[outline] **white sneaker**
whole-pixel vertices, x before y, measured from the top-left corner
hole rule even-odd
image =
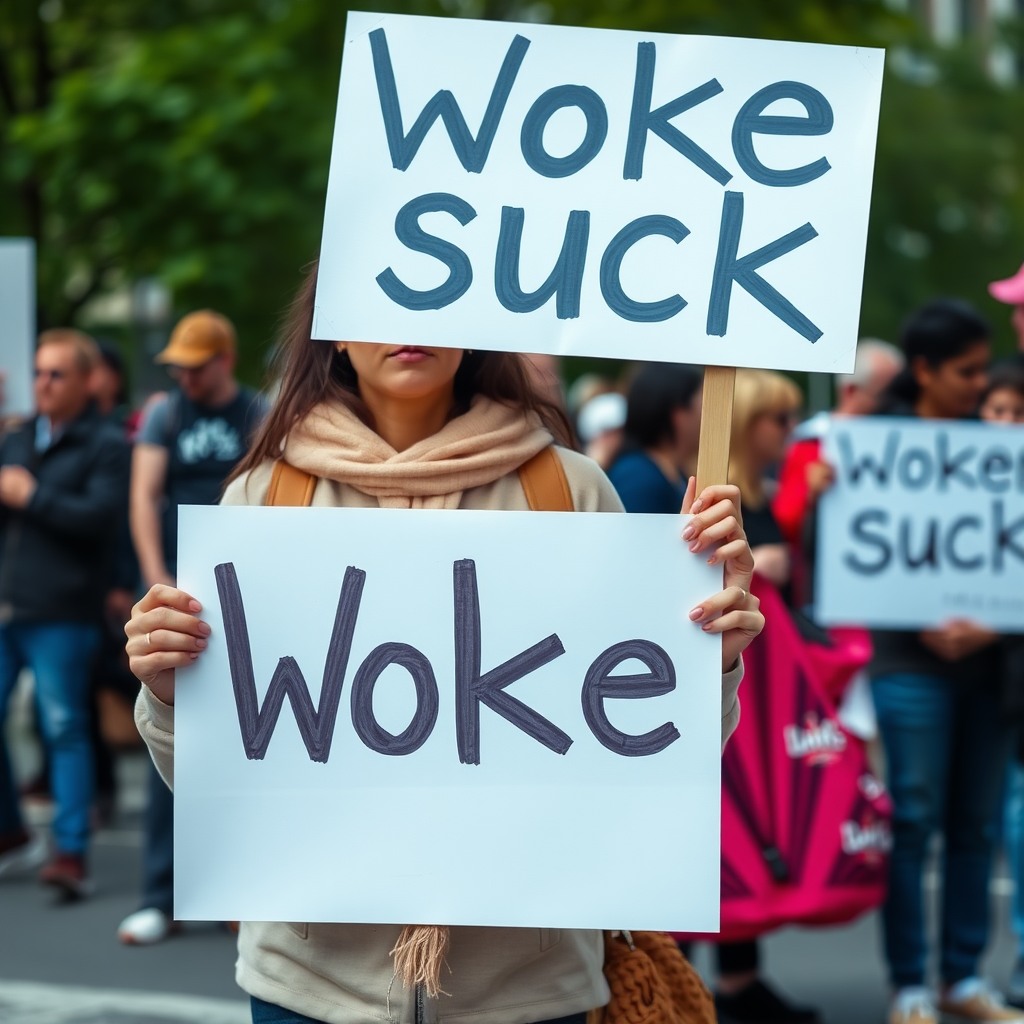
[[[131,914],[122,921],[118,928],[118,938],[125,945],[150,945],[158,943],[166,939],[174,929],[174,923],[166,914],[155,908],[145,908]]]
[[[1019,1010],[1008,1007],[1001,994],[982,978],[972,977],[958,982],[947,990],[939,1003],[943,1021],[953,1024],[974,1024],[996,1022],[1024,1022],[1024,1014]]]
[[[47,859],[48,849],[45,839],[37,833],[31,833],[26,836],[24,843],[17,839],[18,845],[7,847],[0,855],[0,877],[33,871],[41,866]]]
[[[893,998],[887,1024],[938,1024],[938,1015],[931,992],[922,985],[899,989]]]

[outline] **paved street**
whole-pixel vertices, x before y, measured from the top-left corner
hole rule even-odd
[[[94,860],[99,889],[95,897],[79,904],[59,905],[29,878],[0,881],[0,1023],[11,1024],[240,1024],[248,1020],[245,1000],[233,982],[234,938],[218,925],[191,925],[167,942],[154,948],[125,948],[115,940],[117,922],[135,907],[139,883],[143,758],[141,753],[121,758],[121,809],[113,827],[98,834]],[[792,996],[825,1008],[828,1024],[871,1024],[882,1021],[886,993],[878,948],[877,921],[872,917],[848,927],[810,931],[791,930],[765,940],[764,951],[768,974]],[[985,965],[987,973],[1004,983],[1012,962],[1013,944],[1007,929],[1007,880],[1000,878],[993,884],[997,942]],[[20,743],[17,757],[23,771],[31,765],[31,745]],[[697,966],[706,971],[711,963],[708,949],[696,953]]]

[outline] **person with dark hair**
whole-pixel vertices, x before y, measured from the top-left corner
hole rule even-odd
[[[937,299],[922,307],[905,325],[901,341],[905,364],[880,397],[878,412],[883,415],[916,416],[927,419],[950,419],[973,418],[986,385],[988,366],[991,355],[991,328],[989,323],[967,303],[953,299]]]
[[[989,376],[987,386],[981,397],[979,405],[979,416],[983,421],[1016,424],[1024,423],[1024,367],[1013,364],[1004,364],[993,369]]]
[[[241,461],[221,500],[226,505],[262,506],[287,465],[300,476],[311,506],[453,510],[461,508],[531,510],[520,472],[528,466],[544,466],[545,485],[578,512],[622,512],[614,490],[597,464],[571,448],[571,431],[564,412],[533,383],[520,355],[412,345],[311,341],[316,267],[296,299],[289,322],[280,392],[248,455]],[[365,1021],[466,1020],[584,1024],[588,1012],[607,1003],[611,994],[603,974],[604,936],[597,930],[562,929],[552,940],[536,928],[448,928],[444,922],[390,925],[242,922],[236,978],[252,998],[253,1022],[358,1024]],[[725,589],[680,617],[680,626],[722,635],[722,740],[735,728],[741,652],[761,629],[764,621],[749,591],[752,557],[743,532],[736,488],[721,486],[687,493],[687,508],[700,501],[686,534],[694,553],[724,567]],[[136,711],[140,729],[166,779],[173,772],[175,669],[204,656],[211,628],[199,619],[200,606],[187,592],[157,583],[137,605],[126,628],[132,669],[144,684]]]
[[[877,631],[873,633],[875,652],[870,674],[895,811],[889,889],[883,912],[884,946],[894,993],[889,1024],[935,1024],[941,1015],[961,1021],[1024,1021],[1024,1015],[1007,1008],[1001,997],[976,975],[988,935],[989,882],[995,817],[1013,733],[1000,711],[1001,656],[998,635],[968,620],[952,620],[939,627],[915,632]],[[902,340],[907,365],[891,384],[881,404],[888,413],[930,420],[973,418],[984,390],[990,353],[989,324],[969,306],[955,300],[937,300],[920,309],[907,323]],[[937,1002],[924,984],[928,954],[921,884],[934,833],[945,835],[940,966],[942,989]]]
[[[628,395],[624,450],[610,470],[609,476],[628,512],[677,514],[680,509],[687,476],[694,468],[699,437],[702,394],[702,377],[699,371],[687,365],[651,363],[643,365],[633,380]]]

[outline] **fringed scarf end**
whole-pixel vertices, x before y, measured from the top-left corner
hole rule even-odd
[[[394,957],[396,974],[407,988],[422,984],[429,998],[435,999],[445,993],[440,984],[441,970],[448,949],[450,934],[447,926],[415,926],[409,925],[404,927],[390,955]]]

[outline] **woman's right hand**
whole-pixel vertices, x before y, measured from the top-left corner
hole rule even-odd
[[[210,627],[197,616],[203,606],[183,590],[156,583],[132,609],[131,617],[125,626],[130,670],[163,704],[174,705],[174,669],[191,664],[207,646]]]

